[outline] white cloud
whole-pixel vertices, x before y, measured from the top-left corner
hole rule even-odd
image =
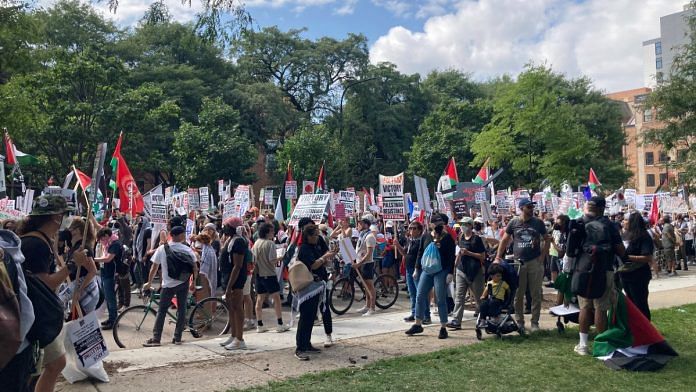
[[[432,16],[436,16],[444,14],[448,12],[448,5],[454,1],[450,0],[428,0],[423,4],[421,4],[416,13],[415,16],[420,19],[427,18]]]
[[[345,0],[344,4],[340,7],[341,8],[336,9],[334,13],[338,15],[351,15],[354,13],[358,0]]]
[[[406,0],[372,0],[373,4],[377,6],[382,7],[386,9],[398,17],[405,17],[409,16],[411,11],[412,7]]]
[[[400,26],[393,27],[387,34],[377,39],[371,49],[371,61],[389,61],[395,63],[402,72],[419,72],[424,74],[434,69],[455,68],[474,73],[476,77],[482,79],[506,73],[516,74],[530,61],[549,64],[556,70],[573,77],[585,75],[593,79],[596,87],[610,91],[642,87],[642,42],[659,36],[659,17],[682,10],[685,0],[648,0],[638,3],[631,0],[588,0],[581,2],[566,0],[466,0],[458,3],[454,12],[428,18],[424,23],[423,31],[412,31]]]

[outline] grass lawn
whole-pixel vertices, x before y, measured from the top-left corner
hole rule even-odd
[[[583,357],[576,355],[572,350],[578,339],[576,328],[568,328],[564,334],[558,334],[555,330],[542,332],[524,338],[516,334],[507,335],[502,341],[489,334],[482,343],[425,354],[378,361],[363,368],[347,368],[315,374],[310,374],[294,379],[272,383],[252,390],[265,391],[409,391],[460,391],[475,390],[498,391],[657,391],[667,389],[671,391],[695,390],[696,352],[696,304],[653,311],[653,322],[680,356],[675,358],[660,372],[640,372],[614,371],[604,366],[602,362],[589,356]]]

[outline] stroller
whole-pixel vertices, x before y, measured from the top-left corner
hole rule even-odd
[[[500,339],[503,335],[519,331],[519,327],[513,317],[514,313],[513,301],[518,285],[518,274],[514,266],[504,260],[500,264],[504,271],[503,279],[510,287],[510,291],[506,296],[502,307],[502,311],[497,320],[487,317],[484,320],[480,312],[476,321],[476,336],[478,340],[482,340],[483,330],[488,334],[495,334]],[[492,296],[492,289],[489,284],[488,293],[489,300]]]

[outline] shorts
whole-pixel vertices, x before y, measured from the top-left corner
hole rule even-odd
[[[64,343],[64,335],[65,329],[62,329],[59,335],[50,343],[43,349],[43,365],[54,361],[64,355],[65,355],[66,351]]]
[[[550,264],[551,272],[555,272],[559,273],[562,271],[561,262],[562,260],[558,257],[554,256],[550,256]]]
[[[602,297],[593,299],[588,299],[578,296],[578,302],[580,309],[586,310],[589,309],[593,309],[596,311],[608,311],[616,299],[614,287],[614,271],[606,271],[606,286]]]
[[[391,268],[395,263],[395,258],[393,253],[389,251],[389,253],[385,255],[381,262],[381,267],[384,268]]]
[[[361,266],[361,272],[363,279],[368,280],[373,280],[374,278],[374,262],[370,262]]]
[[[280,286],[276,276],[269,276],[267,277],[257,276],[256,281],[256,294],[272,294],[280,292]]]
[[[251,276],[247,276],[247,278],[244,284],[243,289],[243,295],[250,295],[251,293]]]
[[[676,259],[676,255],[674,247],[667,247],[663,249],[664,255],[664,257],[666,262],[675,261]]]

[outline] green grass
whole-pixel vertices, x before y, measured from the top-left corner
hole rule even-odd
[[[308,375],[251,389],[253,391],[433,391],[460,391],[475,390],[498,391],[580,391],[584,390],[613,391],[656,391],[667,389],[674,391],[694,390],[694,373],[696,369],[696,304],[653,311],[653,322],[680,356],[673,359],[665,368],[658,372],[642,372],[614,371],[604,366],[602,362],[589,356],[583,357],[576,355],[572,350],[577,341],[577,329],[569,327],[563,335],[554,331],[544,331],[528,337],[521,337],[516,334],[507,335],[502,341],[490,335],[481,343],[419,355],[409,356],[379,361],[361,368],[348,368]]]

